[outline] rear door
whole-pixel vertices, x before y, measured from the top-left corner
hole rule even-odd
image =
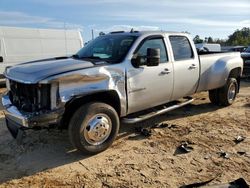
[[[174,88],[173,93],[172,100],[178,99],[195,93],[198,86],[199,78],[199,60],[197,56],[195,54],[193,50],[194,48],[191,44],[189,40],[186,36],[169,36],[169,40],[172,48],[172,57],[174,69]]]

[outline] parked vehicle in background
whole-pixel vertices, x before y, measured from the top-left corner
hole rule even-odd
[[[233,48],[229,49],[229,51],[239,52],[243,52],[248,48],[245,46],[234,46],[236,47],[231,47]]]
[[[220,44],[208,43],[199,43],[195,44],[195,45],[198,52],[220,52],[221,50],[221,46]]]
[[[222,45],[221,50],[224,51],[239,52],[244,52],[246,50],[247,46],[223,46]]]
[[[26,63],[8,68],[5,74],[8,93],[2,97],[2,102],[5,109],[6,123],[12,135],[19,138],[25,128],[47,127],[52,124],[68,126],[70,140],[76,148],[86,153],[92,154],[100,152],[108,148],[115,139],[118,133],[121,120],[126,123],[136,123],[191,103],[194,99],[190,96],[197,92],[208,91],[211,102],[217,105],[227,106],[233,103],[239,90],[243,66],[243,62],[239,52],[219,53],[209,53],[198,54],[191,37],[186,33],[163,32],[140,32],[133,31],[129,32],[118,32],[100,36],[92,41],[73,56],[60,59],[53,59],[32,63]]]
[[[60,56],[68,56],[76,53],[83,45],[83,40],[80,31],[74,30],[45,29],[20,28],[16,27],[8,27],[0,26],[0,78],[3,73],[6,67],[15,65],[19,63]]]
[[[250,46],[248,46],[248,47],[245,51],[241,53],[241,57],[243,58],[244,62],[244,64],[243,75],[247,77],[250,77]]]

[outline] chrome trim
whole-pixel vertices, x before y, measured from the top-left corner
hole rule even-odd
[[[8,95],[4,95],[2,98],[2,102],[4,109],[5,116],[9,119],[10,119],[19,124],[25,127],[29,127],[28,124],[28,116],[23,115],[15,106],[13,106],[10,100]]]
[[[235,99],[237,91],[236,92],[236,87],[234,83],[230,83],[232,84],[230,85],[228,91],[228,95],[227,96],[229,101],[233,101]]]
[[[177,105],[174,105],[170,107],[154,112],[152,112],[143,116],[134,118],[123,118],[122,121],[124,123],[130,124],[135,123],[137,123],[148,119],[153,117],[170,111],[181,107],[191,103],[195,100],[193,99],[191,99],[187,101]]]
[[[83,133],[83,135],[85,139],[89,144],[94,145],[99,145],[103,143],[107,140],[111,133],[112,127],[112,122],[110,118],[105,114],[97,114],[91,118],[88,122],[84,128]]]
[[[2,102],[4,109],[4,113],[7,120],[11,120],[16,123],[24,127],[29,128],[38,127],[42,127],[47,126],[51,124],[56,124],[60,123],[62,117],[65,109],[63,107],[51,110],[44,112],[23,112],[18,110],[11,102],[8,95],[4,95],[2,98]]]

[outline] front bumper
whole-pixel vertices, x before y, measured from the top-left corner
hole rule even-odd
[[[4,112],[6,120],[6,124],[13,137],[16,137],[19,129],[25,129],[39,127],[47,127],[52,124],[59,124],[62,118],[64,112],[64,108],[59,108],[54,110],[39,112],[23,112],[17,109],[11,102],[8,95],[4,95],[2,98],[2,103],[4,108]]]

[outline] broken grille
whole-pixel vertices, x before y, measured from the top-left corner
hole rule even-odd
[[[50,108],[50,90],[51,86],[48,84],[25,84],[10,80],[9,82],[10,86],[10,99],[15,106],[20,110],[22,110],[28,112],[36,112],[44,110],[49,110]]]

